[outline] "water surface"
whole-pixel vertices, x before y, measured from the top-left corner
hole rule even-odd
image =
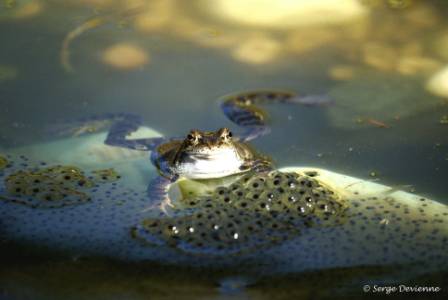
[[[0,7],[0,145],[2,151],[55,140],[55,124],[95,114],[114,112],[130,112],[142,115],[147,125],[168,136],[184,135],[189,128],[213,130],[226,125],[238,131],[221,113],[216,101],[219,97],[239,90],[272,88],[291,90],[305,95],[328,94],[336,103],[327,107],[298,107],[275,105],[266,106],[271,115],[272,133],[253,142],[257,149],[272,156],[278,166],[306,165],[319,167],[404,188],[448,205],[448,146],[446,117],[448,113],[447,97],[427,90],[427,81],[448,63],[448,5],[442,1],[353,1],[358,8],[354,12],[342,5],[330,14],[344,17],[323,23],[314,20],[308,25],[299,5],[274,4],[267,15],[263,4],[244,17],[245,8],[234,1],[213,5],[200,1],[185,2],[164,0],[152,1],[63,1],[18,0],[1,2]],[[221,297],[215,279],[221,275],[188,270],[177,271],[167,267],[128,264],[100,259],[68,260],[55,254],[29,252],[18,246],[7,243],[2,258],[0,287],[6,298],[59,298],[62,294],[74,298],[147,298],[149,294],[162,298],[183,296],[187,299],[209,299]],[[298,297],[318,293],[305,288],[312,283],[299,276],[302,285],[297,285],[297,277],[276,279],[274,286],[265,281],[234,297],[262,299],[275,293],[277,284]],[[344,285],[337,272],[324,274],[321,284],[331,290]],[[368,270],[352,270],[354,274],[370,274]],[[287,299],[288,295],[276,292],[277,297]],[[282,9],[290,11],[292,16],[282,15]],[[361,288],[352,287],[351,293],[361,292]],[[434,273],[434,282],[439,284],[440,278]],[[276,14],[283,16],[282,22],[275,18]],[[40,276],[49,272],[55,275]]]

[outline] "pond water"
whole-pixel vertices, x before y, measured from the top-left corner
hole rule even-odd
[[[229,121],[220,110],[217,99],[237,91],[274,89],[293,91],[301,95],[324,95],[333,101],[332,105],[312,106],[273,103],[262,106],[269,112],[270,133],[251,142],[257,150],[270,156],[278,167],[295,166],[313,166],[379,183],[422,196],[448,205],[448,70],[448,4],[444,1],[380,0],[346,1],[319,0],[313,1],[258,1],[90,0],[45,1],[41,0],[0,1],[0,153],[31,154],[33,159],[52,163],[51,144],[78,138],[75,133],[66,134],[64,125],[89,116],[111,113],[132,113],[141,115],[146,126],[166,136],[184,136],[190,129],[215,130],[226,125],[237,133],[242,130]],[[37,211],[25,206],[14,210],[1,201],[0,226],[21,215],[35,221],[23,226],[12,239],[9,229],[0,227],[2,255],[0,259],[0,298],[11,299],[197,299],[284,299],[312,297],[378,296],[362,292],[362,282],[394,285],[395,267],[360,266],[274,275],[258,280],[235,277],[231,270],[162,263],[156,259],[140,262],[140,252],[123,252],[107,249],[106,242],[90,256],[67,254],[57,246],[72,234],[73,240],[86,237],[95,225],[96,211],[75,207],[66,220],[80,221],[85,217],[85,223],[72,226],[61,220],[52,224],[65,224],[47,233],[44,245],[39,243],[39,225],[44,224],[48,213],[64,220],[64,214],[53,210]],[[440,286],[445,293],[448,289],[446,268],[413,280],[413,284]],[[128,181],[126,187],[143,188],[156,171],[149,165],[139,166],[146,158],[128,166],[121,161],[122,171],[141,167],[142,173],[139,183]],[[137,222],[131,213],[145,206],[142,200],[120,206],[117,221]],[[120,241],[113,226],[102,237],[111,241],[111,249]],[[80,252],[90,240],[86,239],[70,243]],[[71,146],[63,145],[53,150],[69,152]],[[108,167],[106,159],[97,165]],[[72,158],[64,163],[71,164],[77,161]]]

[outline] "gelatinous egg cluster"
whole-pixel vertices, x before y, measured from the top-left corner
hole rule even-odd
[[[197,254],[235,254],[245,252],[263,247],[269,247],[299,235],[303,229],[311,227],[335,225],[345,222],[344,213],[346,206],[342,200],[337,197],[333,191],[319,183],[311,174],[284,173],[276,171],[268,174],[248,174],[242,177],[227,187],[218,187],[209,195],[184,199],[186,209],[176,209],[173,216],[158,218],[145,219],[132,230],[133,237],[153,245],[167,245],[188,253]]]
[[[192,212],[192,214],[177,217],[173,219],[147,219],[133,229],[133,236],[153,245],[167,245],[175,247],[184,252],[195,254],[212,254],[237,253],[261,247],[267,244],[275,244],[288,239],[299,233],[300,229],[287,222],[278,221],[273,218],[254,213],[247,211],[240,211],[235,208],[231,209],[219,204],[212,208],[206,208]]]
[[[122,177],[112,168],[108,168],[110,169],[96,170],[92,171],[92,176],[91,174],[92,179],[96,182],[111,182],[119,180]]]
[[[393,275],[399,267],[406,275],[429,270],[446,270],[448,266],[448,206],[419,196],[347,176],[342,177],[324,170],[299,169],[295,172],[277,172],[240,175],[231,178],[202,182],[179,181],[179,189],[172,189],[170,195],[177,195],[183,199],[172,199],[175,206],[167,215],[156,209],[148,209],[154,199],[153,195],[165,180],[151,186],[149,197],[146,181],[128,187],[131,178],[139,178],[140,172],[126,174],[126,180],[111,182],[120,176],[111,169],[94,172],[69,166],[52,166],[47,163],[31,161],[24,156],[4,155],[7,164],[0,173],[0,240],[22,243],[28,251],[40,250],[41,246],[77,257],[99,257],[147,263],[151,261],[161,265],[189,266],[233,271],[247,270],[251,274],[269,275],[299,273],[311,270],[356,268],[366,266],[392,266]],[[53,186],[57,191],[76,190],[92,200],[84,202],[76,202],[78,194],[51,201],[43,199],[44,194],[28,195],[29,190],[19,192],[8,190],[7,180],[14,178],[23,183],[16,186],[24,187],[23,182],[48,190]],[[37,176],[42,180],[40,184],[29,182]],[[232,181],[215,189],[217,183]],[[120,171],[120,166],[111,162],[111,166]],[[10,187],[17,183],[10,181]],[[83,178],[86,182],[78,185]]]
[[[342,203],[337,198],[333,191],[325,187],[309,175],[299,175],[295,173],[284,173],[276,171],[265,175],[257,175],[247,174],[239,180],[228,187],[219,187],[213,196],[202,199],[194,200],[187,203],[190,207],[212,207],[213,203],[217,202],[231,206],[239,209],[252,211],[267,215],[273,215],[280,214],[280,217],[289,217],[300,218],[308,216],[317,216],[322,219],[328,219],[342,208]]]
[[[37,208],[54,208],[77,204],[84,203],[90,200],[89,191],[99,184],[118,180],[121,177],[112,169],[100,170],[92,171],[91,174],[87,174],[79,168],[72,166],[57,165],[53,166],[30,167],[24,163],[23,168],[20,168],[4,177],[4,188],[7,194],[0,197],[0,200],[21,204]]]

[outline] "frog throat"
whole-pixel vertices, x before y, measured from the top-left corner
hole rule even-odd
[[[215,149],[207,151],[193,152],[186,153],[180,162],[175,165],[175,172],[187,178],[194,179],[202,179],[223,177],[242,172],[242,167],[245,163],[244,159],[235,149],[228,147],[220,147]]]

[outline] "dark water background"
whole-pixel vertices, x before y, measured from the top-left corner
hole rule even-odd
[[[447,65],[448,57],[440,53],[448,50],[447,1],[362,1],[369,14],[359,20],[336,26],[287,27],[247,26],[207,15],[208,8],[201,1],[175,2],[171,9],[153,9],[151,5],[162,1],[135,1],[142,9],[125,17],[119,13],[129,11],[129,7],[119,1],[41,1],[12,1],[11,7],[6,0],[0,6],[0,145],[5,149],[53,140],[48,131],[56,122],[109,112],[132,112],[141,114],[148,125],[168,136],[182,136],[189,128],[214,129],[225,125],[237,129],[222,115],[216,102],[220,96],[240,90],[273,88],[292,90],[302,94],[329,94],[335,101],[335,105],[324,107],[266,106],[271,115],[272,133],[253,142],[259,150],[272,156],[278,166],[299,165],[317,166],[358,177],[376,179],[388,185],[405,185],[417,193],[448,204],[448,124],[444,124],[443,117],[448,115],[448,101],[425,90],[425,83],[438,70]],[[72,298],[93,297],[97,299],[144,299],[148,292],[163,299],[176,295],[188,299],[221,299],[212,280],[192,273],[156,268],[154,272],[104,261],[76,262],[23,255],[9,259],[16,250],[10,248],[2,257],[1,282],[15,281],[25,287],[17,299],[52,298],[58,299],[67,292]],[[104,63],[105,49],[117,44],[133,45],[149,56],[147,63],[141,63],[124,70],[111,63]],[[81,34],[70,43],[72,71],[65,70],[60,60],[63,39],[73,30],[88,20],[96,18],[105,22]],[[146,10],[152,19],[167,13],[165,25],[149,29],[136,26],[134,21]],[[246,294],[234,297],[266,297],[271,292],[282,298],[288,296],[262,285]],[[295,279],[285,278],[281,286],[303,296],[311,294],[310,290],[295,288]],[[251,39],[260,44],[242,58],[236,54]],[[400,59],[407,55],[413,64],[410,70],[400,67]],[[337,67],[350,71],[348,76],[333,75]],[[268,57],[255,62],[250,58],[264,51]],[[380,128],[369,119],[386,123],[389,128]],[[294,34],[299,36],[298,46],[290,42]],[[307,43],[314,45],[305,50],[300,47]],[[407,45],[410,50],[411,54],[403,54]],[[439,42],[444,36],[446,41],[444,46]],[[20,12],[28,7],[28,15]]]

